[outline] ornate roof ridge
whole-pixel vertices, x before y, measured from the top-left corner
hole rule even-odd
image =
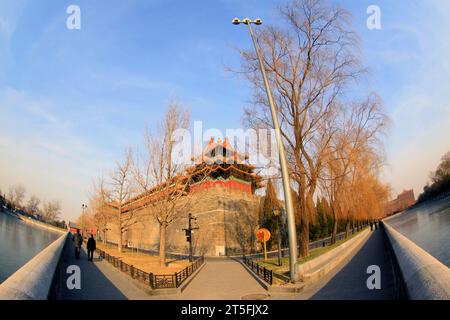
[[[249,157],[245,154],[237,151],[230,142],[229,138],[227,136],[222,142],[222,138],[218,138],[216,142],[215,137],[211,137],[204,149],[202,150],[202,154],[195,159],[195,157],[191,158],[197,164],[205,162],[205,158],[210,159],[219,157],[220,158],[224,158],[228,160],[233,156],[233,163],[238,163],[238,164],[242,163]],[[224,156],[216,155],[212,157],[207,154],[218,147],[220,147],[229,151],[228,156]]]

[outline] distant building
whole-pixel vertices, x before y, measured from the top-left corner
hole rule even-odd
[[[386,207],[386,213],[388,216],[403,211],[407,209],[416,203],[414,192],[412,189],[410,190],[406,190],[397,196],[397,198],[389,202]]]
[[[80,230],[76,224],[72,222],[69,222],[69,231],[72,233],[77,233],[77,230]]]
[[[76,224],[72,222],[69,222],[69,231],[72,233],[77,233],[77,230],[80,230],[80,232],[83,236],[87,237],[91,235],[96,236],[97,234],[97,227],[93,226],[88,226],[80,227]]]

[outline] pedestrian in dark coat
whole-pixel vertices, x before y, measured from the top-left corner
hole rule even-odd
[[[75,249],[75,255],[76,259],[79,259],[80,255],[81,248],[83,241],[83,239],[80,233],[80,231],[78,228],[77,231],[73,236],[72,241],[74,241]]]
[[[96,243],[95,238],[94,240],[92,233],[91,235],[87,242],[88,260],[91,261],[93,261],[93,254],[96,249]]]

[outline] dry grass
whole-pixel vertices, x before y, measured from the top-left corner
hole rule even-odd
[[[133,252],[125,248],[122,253],[119,253],[116,246],[105,245],[97,242],[97,247],[112,256],[119,258],[124,262],[137,268],[148,273],[161,274],[173,274],[180,271],[185,268],[190,264],[188,260],[182,260],[166,259],[167,266],[162,268],[159,264],[159,256],[153,256],[143,253],[138,253],[135,251]]]

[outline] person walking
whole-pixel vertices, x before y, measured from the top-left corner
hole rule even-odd
[[[77,231],[74,235],[72,239],[73,242],[74,240],[75,248],[75,256],[77,260],[79,259],[80,255],[81,248],[83,241],[83,239],[80,233],[80,231],[78,228]]]
[[[370,230],[373,231],[373,220],[369,220]]]
[[[93,261],[93,254],[96,249],[96,241],[93,237],[93,234],[91,234],[90,237],[87,242],[88,260],[91,261]]]

